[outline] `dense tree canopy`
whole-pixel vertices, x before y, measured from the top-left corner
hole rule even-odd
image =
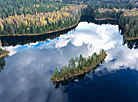
[[[58,30],[72,25],[78,22],[79,18],[80,18],[82,9],[83,9],[87,6],[85,5],[68,4],[62,3],[58,3],[51,0],[10,0],[3,1],[5,2],[0,1],[0,13],[0,34],[7,35],[12,34],[16,35],[21,34],[30,34],[41,33],[45,33],[49,31]]]

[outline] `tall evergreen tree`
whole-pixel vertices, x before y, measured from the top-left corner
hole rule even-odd
[[[12,25],[9,25],[9,33],[11,34],[15,34],[15,31]]]

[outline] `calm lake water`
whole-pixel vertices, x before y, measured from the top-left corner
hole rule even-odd
[[[135,48],[130,49],[127,44],[124,44],[123,37],[118,29],[118,25],[105,24],[99,25],[93,23],[81,22],[74,30],[70,31],[66,34],[52,40],[49,40],[45,42],[41,42],[31,43],[30,44],[5,47],[3,48],[10,51],[10,54],[3,59],[0,60],[1,71],[0,76],[0,102],[93,102],[138,102],[138,49],[133,49]],[[61,68],[62,66],[67,65],[69,60],[73,57],[73,58],[78,57],[81,53],[85,58],[95,52],[99,53],[100,48],[105,49],[108,55],[105,60],[103,64],[102,64],[96,69],[84,75],[82,79],[76,79],[73,84],[71,82],[66,85],[59,85],[59,88],[55,88],[55,84],[52,83],[50,79],[51,75],[54,73],[55,67]]]

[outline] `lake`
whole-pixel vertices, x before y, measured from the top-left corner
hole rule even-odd
[[[40,41],[33,43],[23,44],[25,45],[8,46],[2,47],[10,51],[9,55],[4,58],[0,60],[0,66],[1,71],[0,76],[0,102],[93,102],[138,102],[138,56],[138,50],[135,42],[130,48],[127,42],[124,43],[124,40],[119,29],[118,25],[106,24],[99,25],[97,24],[85,22],[80,22],[76,28],[70,31],[65,34],[53,39],[50,39],[46,41]],[[60,70],[63,66],[67,65],[70,59],[77,57],[81,54],[85,57],[89,56],[96,51],[98,54],[101,48],[105,49],[108,54],[103,63],[98,66],[95,70],[93,70],[86,74],[78,77],[72,82],[61,83],[57,87],[50,79],[56,67]]]

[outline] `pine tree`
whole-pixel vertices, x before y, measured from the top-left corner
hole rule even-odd
[[[59,73],[58,75],[59,72],[56,66],[55,71],[55,76],[58,77]]]
[[[76,64],[75,65],[75,61],[72,57],[71,60],[69,62],[69,67],[72,68],[70,67],[75,68]]]

